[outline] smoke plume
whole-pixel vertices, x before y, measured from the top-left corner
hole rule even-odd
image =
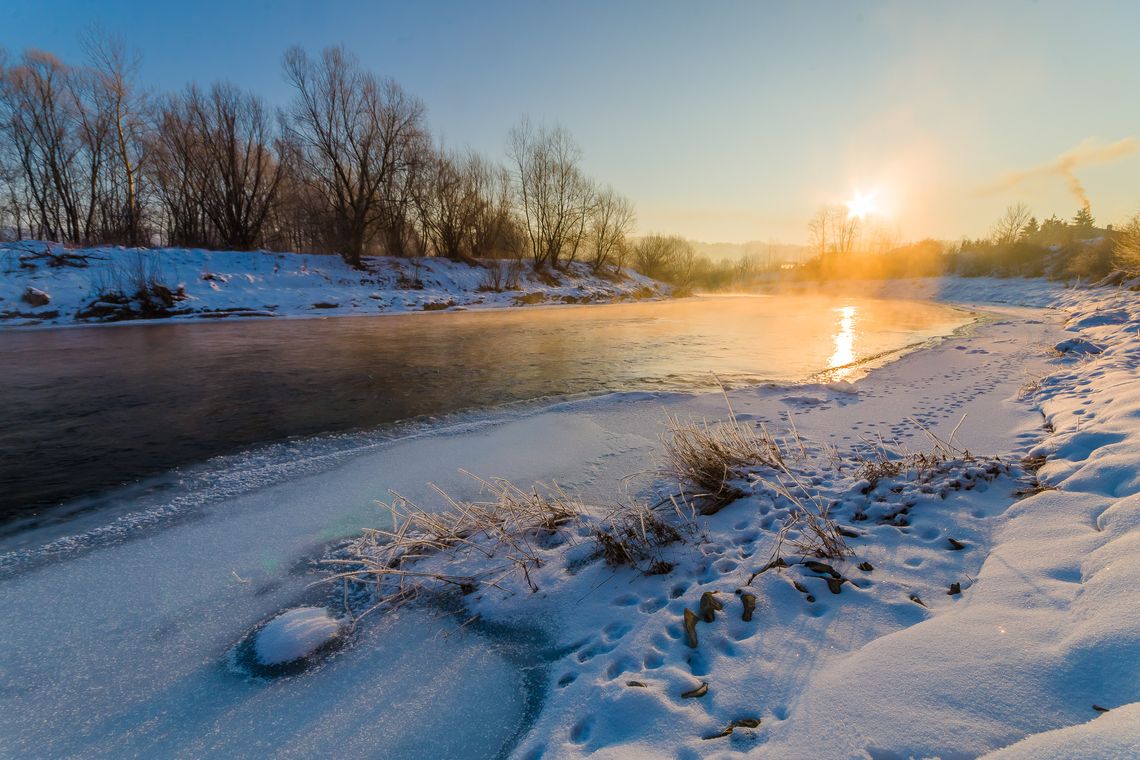
[[[1079,167],[1109,163],[1131,155],[1140,150],[1140,141],[1132,137],[1128,137],[1109,144],[1102,143],[1093,138],[1087,139],[1050,162],[1029,168],[1004,172],[996,182],[981,189],[980,194],[987,195],[996,194],[1011,190],[1025,183],[1049,177],[1057,177],[1063,179],[1072,194],[1086,211],[1090,206],[1086,191],[1075,173]]]

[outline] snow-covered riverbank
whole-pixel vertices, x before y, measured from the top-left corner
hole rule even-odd
[[[770,486],[789,479],[762,467],[743,486],[748,495],[700,523],[701,537],[669,552],[677,568],[665,577],[644,577],[598,565],[569,578],[556,560],[538,582],[546,593],[476,603],[483,614],[536,614],[578,645],[551,676],[551,698],[519,756],[702,756],[748,750],[761,757],[966,758],[997,751],[999,757],[1120,758],[1140,756],[1140,444],[1140,304],[1135,293],[1121,289],[1053,293],[1065,316],[1065,337],[1090,340],[1103,353],[1056,355],[1050,315],[1000,306],[998,320],[965,338],[905,358],[857,384],[854,395],[816,389],[799,394],[732,394],[737,415],[787,431],[791,409],[807,452],[791,469],[850,531],[851,557],[829,561],[841,583],[829,591],[827,568],[796,566],[755,575],[772,557],[777,529],[790,506]],[[869,485],[865,470],[828,461],[834,445],[841,460],[882,436],[917,451],[931,449],[909,417],[946,439],[964,414],[954,442],[974,454],[952,453],[945,465],[908,468]],[[726,608],[713,624],[698,624],[699,646],[688,647],[681,614],[707,592],[717,593]],[[1040,290],[1006,281],[1000,299],[987,283],[973,292],[960,281],[947,288],[957,301],[1038,301]],[[741,592],[755,594],[759,605],[752,622],[741,621]],[[698,404],[701,414],[715,414],[715,402]]]
[[[365,315],[544,304],[595,303],[665,297],[669,287],[629,271],[607,277],[595,274],[585,264],[571,263],[562,271],[536,274],[530,263],[489,260],[478,266],[438,258],[404,259],[377,257],[365,259],[365,270],[354,270],[336,256],[257,252],[218,252],[193,249],[144,249],[98,248],[72,250],[42,242],[0,244],[0,326],[59,325],[146,319],[209,319],[243,317]]]
[[[511,414],[392,441],[324,449],[300,444],[235,460],[183,494],[149,494],[154,520],[125,503],[113,521],[87,514],[82,535],[24,534],[0,549],[4,691],[0,693],[0,753],[24,756],[193,755],[197,756],[316,755],[345,750],[359,756],[694,757],[750,750],[763,757],[972,757],[1008,746],[1012,757],[1130,757],[1137,747],[1140,557],[1140,391],[1135,380],[1140,350],[1135,292],[1068,291],[1032,281],[952,281],[891,284],[906,296],[922,287],[951,301],[987,306],[994,318],[885,366],[851,385],[762,386],[728,392],[739,421],[785,436],[793,418],[805,452],[789,456],[793,473],[835,507],[855,557],[828,562],[843,581],[833,594],[826,572],[795,564],[748,579],[768,561],[786,505],[772,495],[775,472],[739,480],[746,493],[667,549],[672,571],[652,577],[584,558],[588,534],[545,548],[534,594],[522,577],[504,581],[512,596],[486,590],[465,599],[484,627],[413,606],[365,619],[343,647],[298,676],[255,682],[229,670],[233,649],[252,630],[290,607],[339,604],[340,595],[307,584],[321,576],[307,561],[380,522],[373,502],[392,489],[425,507],[433,503],[429,480],[458,498],[479,497],[459,468],[516,482],[553,481],[588,504],[610,504],[654,486],[663,416],[721,419],[726,405],[721,394],[624,393]],[[864,492],[854,464],[836,469],[826,443],[850,463],[849,451],[882,437],[918,451],[931,446],[911,417],[964,449],[924,480],[900,472]],[[697,648],[687,646],[682,615],[714,591],[725,607],[713,623],[699,623]],[[1096,343],[1103,353],[1058,357],[1052,346],[1075,336]],[[738,588],[758,597],[752,622],[744,622]],[[521,646],[526,628],[543,632]]]

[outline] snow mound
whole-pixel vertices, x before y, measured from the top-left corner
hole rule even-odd
[[[1126,310],[1120,309],[1103,312],[1097,312],[1081,317],[1073,319],[1067,324],[1067,328],[1071,330],[1078,330],[1109,325],[1115,325],[1127,323],[1130,317]]]
[[[1089,722],[1032,735],[1008,747],[985,756],[985,760],[1070,760],[1074,758],[1131,758],[1140,757],[1140,703],[1134,703],[1106,713]]]
[[[342,631],[341,623],[330,615],[324,607],[299,607],[282,613],[267,624],[257,633],[254,645],[255,654],[260,663],[267,666],[285,664],[307,657],[338,638]]]

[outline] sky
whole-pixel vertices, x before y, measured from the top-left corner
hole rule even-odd
[[[189,3],[116,0],[5,0],[0,45],[14,55],[28,47],[49,50],[69,62],[81,62],[80,36],[94,26],[120,35],[143,56],[142,80],[160,91],[223,79],[257,92],[273,105],[285,104],[292,95],[281,73],[281,54],[294,43],[313,51],[342,43],[378,74],[392,77],[425,102],[430,125],[447,147],[469,147],[504,161],[508,129],[522,117],[567,128],[581,146],[585,171],[635,201],[639,232],[678,234],[702,241],[806,241],[808,220],[821,205],[844,202],[856,193],[874,194],[878,223],[905,239],[984,236],[1009,203],[1024,202],[1040,217],[1071,217],[1080,205],[1061,166],[1084,187],[1099,223],[1121,222],[1140,207],[1140,144],[1140,86],[1140,2],[739,2],[436,2],[331,2],[284,0],[199,0]]]

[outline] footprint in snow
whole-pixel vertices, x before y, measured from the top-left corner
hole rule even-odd
[[[574,725],[571,730],[570,735],[571,741],[577,744],[583,744],[589,740],[595,721],[594,716],[589,715]]]

